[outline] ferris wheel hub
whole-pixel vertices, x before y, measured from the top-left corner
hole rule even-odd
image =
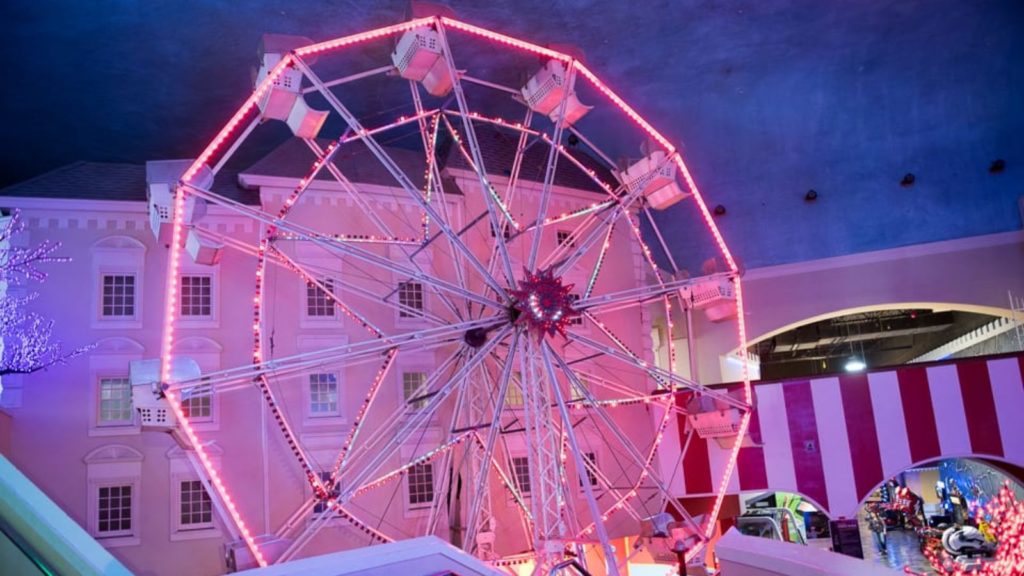
[[[510,308],[510,315],[514,322],[523,326],[539,338],[546,336],[553,336],[557,333],[565,337],[565,330],[572,320],[581,314],[574,307],[575,299],[571,292],[573,284],[564,285],[561,277],[556,277],[551,269],[534,272],[525,270],[524,278],[519,281],[519,288],[509,292],[513,302]]]

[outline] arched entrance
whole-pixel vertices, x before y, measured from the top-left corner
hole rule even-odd
[[[917,464],[883,481],[862,500],[857,516],[859,523],[863,556],[867,561],[897,569],[909,568],[917,573],[932,573],[924,551],[929,548],[935,551],[945,550],[952,555],[971,556],[971,562],[983,563],[998,543],[982,523],[976,522],[977,513],[996,495],[1004,483],[1009,483],[1019,499],[1024,497],[1024,485],[1020,476],[1008,471],[1005,461],[988,458],[941,458]],[[978,538],[949,542],[950,535],[972,531]]]
[[[1011,309],[952,303],[920,302],[902,302],[843,309],[795,321],[761,334],[749,342],[748,353],[757,367],[761,379],[772,380],[843,372],[852,369],[891,367],[916,362],[941,360],[945,358],[1001,353],[1021,350],[1021,344],[1016,337]]]

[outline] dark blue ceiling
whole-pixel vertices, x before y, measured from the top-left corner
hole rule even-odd
[[[679,144],[711,204],[727,208],[719,220],[727,240],[750,267],[1022,228],[1016,201],[1024,191],[1024,3],[1015,0],[777,1],[636,2],[569,0],[521,0],[514,2],[451,2],[462,19],[541,43],[571,43],[582,47],[592,68],[667,135]],[[0,98],[4,121],[0,185],[9,184],[76,160],[127,161],[194,156],[245,97],[257,42],[263,32],[297,33],[320,40],[404,20],[407,1],[122,1],[8,0],[0,5],[1,63],[7,81]],[[660,214],[674,252],[691,268],[710,253],[706,245],[693,240],[695,223],[677,209]],[[997,157],[1007,162],[1004,172],[990,175],[988,168]],[[913,187],[899,186],[908,171],[917,177]],[[819,195],[812,204],[803,199],[812,187]]]

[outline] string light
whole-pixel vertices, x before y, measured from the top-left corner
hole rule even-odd
[[[565,54],[444,17],[430,17],[415,20],[297,49],[293,55],[286,55],[183,176],[183,183],[191,182],[199,172],[222,148],[243,121],[251,116],[256,109],[256,105],[283,70],[293,65],[296,57],[313,56],[365,41],[380,38],[433,23],[438,23],[537,54],[569,62],[628,116],[671,153],[675,152],[673,146],[585,67]],[[172,238],[169,262],[167,310],[162,341],[161,374],[165,383],[170,381],[171,347],[173,343],[178,270],[183,237],[184,191],[179,187],[175,192]],[[316,474],[312,474],[295,438],[272,396],[265,377],[261,375],[257,380],[295,454],[303,464],[318,495],[336,512],[379,541],[390,541],[387,537],[358,520],[325,490]],[[266,562],[226,490],[173,394],[169,393],[170,402],[182,424],[182,428],[194,446],[213,483],[232,515],[255,558],[263,567]],[[542,291],[523,292],[523,317],[530,317],[546,326],[545,330],[553,335],[552,326],[561,333],[559,325],[577,313],[569,305],[547,306]],[[272,226],[261,243],[257,253],[259,264],[256,275],[257,291],[253,300],[254,308],[253,333],[254,337],[253,362],[259,364],[263,358],[260,328],[266,253],[269,245],[275,238],[276,227]],[[331,486],[336,480],[336,474],[368,407],[372,402],[397,353],[397,348],[385,352],[385,359],[372,384],[331,476]],[[736,272],[737,266],[681,158],[677,155],[676,160],[705,220],[731,270]],[[324,239],[339,241],[408,244],[422,243],[427,237],[429,222],[425,213],[422,219],[423,239],[354,235],[323,235]],[[635,487],[607,511],[607,515],[623,509],[627,500],[636,496],[637,490],[648,475],[647,470],[661,441],[672,411],[667,408],[658,429],[656,439],[646,459],[646,465]],[[742,310],[742,291],[736,278],[736,296],[739,313],[738,330],[741,345],[740,354],[744,361],[744,391],[748,406],[752,401],[745,357],[745,328]],[[617,198],[543,220],[545,225],[596,212],[617,203]],[[737,439],[709,521],[709,531],[720,509],[725,487],[732,472],[741,442]],[[364,318],[337,300],[329,290],[324,290],[335,305],[373,335],[381,339],[383,334]],[[651,402],[658,397],[653,395],[605,401],[594,401],[589,404],[614,407]],[[591,315],[587,314],[613,341],[629,354],[640,367],[648,364],[635,354],[602,323]],[[558,152],[572,161],[611,195],[615,193],[608,184],[600,182],[593,170],[587,169],[559,145]],[[588,286],[588,293],[592,290],[609,245],[612,229],[610,228]],[[487,188],[516,230],[521,227],[510,214],[489,182]],[[462,442],[465,435],[423,456],[432,459]],[[642,250],[660,282],[661,276],[649,247],[641,241]],[[423,193],[428,202],[434,186],[433,176],[428,168]],[[488,119],[474,112],[472,119],[522,128],[521,124],[509,124],[499,119]],[[280,218],[284,218],[302,191],[298,191],[287,199]],[[675,348],[669,336],[669,371],[675,372]],[[667,295],[662,298],[671,335],[671,305]],[[387,481],[399,476],[418,460],[380,479]],[[745,434],[750,416],[747,410],[741,422],[739,439]],[[532,558],[499,561],[499,565],[527,564]],[[452,129],[455,141],[462,153],[472,165],[456,131]],[[291,267],[314,285],[316,281],[298,267]],[[635,235],[640,238],[639,226],[627,216]],[[437,134],[439,115],[435,113],[433,121],[434,139]],[[300,180],[300,188],[304,189],[313,180],[309,178]],[[368,136],[372,131],[362,130],[352,140]],[[424,113],[418,118],[400,118],[399,123],[423,119]],[[506,487],[514,491],[503,474],[499,474]],[[426,150],[433,160],[434,141]],[[670,391],[675,391],[675,383],[671,380],[668,384]],[[672,397],[671,393],[666,398],[666,406],[671,405]],[[376,484],[372,483],[356,492],[361,493]],[[314,172],[321,167],[319,160],[314,166]],[[558,279],[559,293],[565,288]],[[550,143],[548,135],[540,135]],[[480,436],[473,434],[478,443]],[[325,158],[333,151],[329,148]]]

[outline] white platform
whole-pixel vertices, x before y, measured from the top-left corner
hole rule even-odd
[[[264,568],[243,571],[236,574],[248,576],[343,576],[397,574],[405,576],[426,576],[451,572],[463,576],[507,576],[477,559],[433,536],[419,538],[323,555],[289,562]]]
[[[898,576],[903,573],[859,559],[807,546],[742,535],[733,527],[715,545],[715,552],[720,562],[722,576]]]

